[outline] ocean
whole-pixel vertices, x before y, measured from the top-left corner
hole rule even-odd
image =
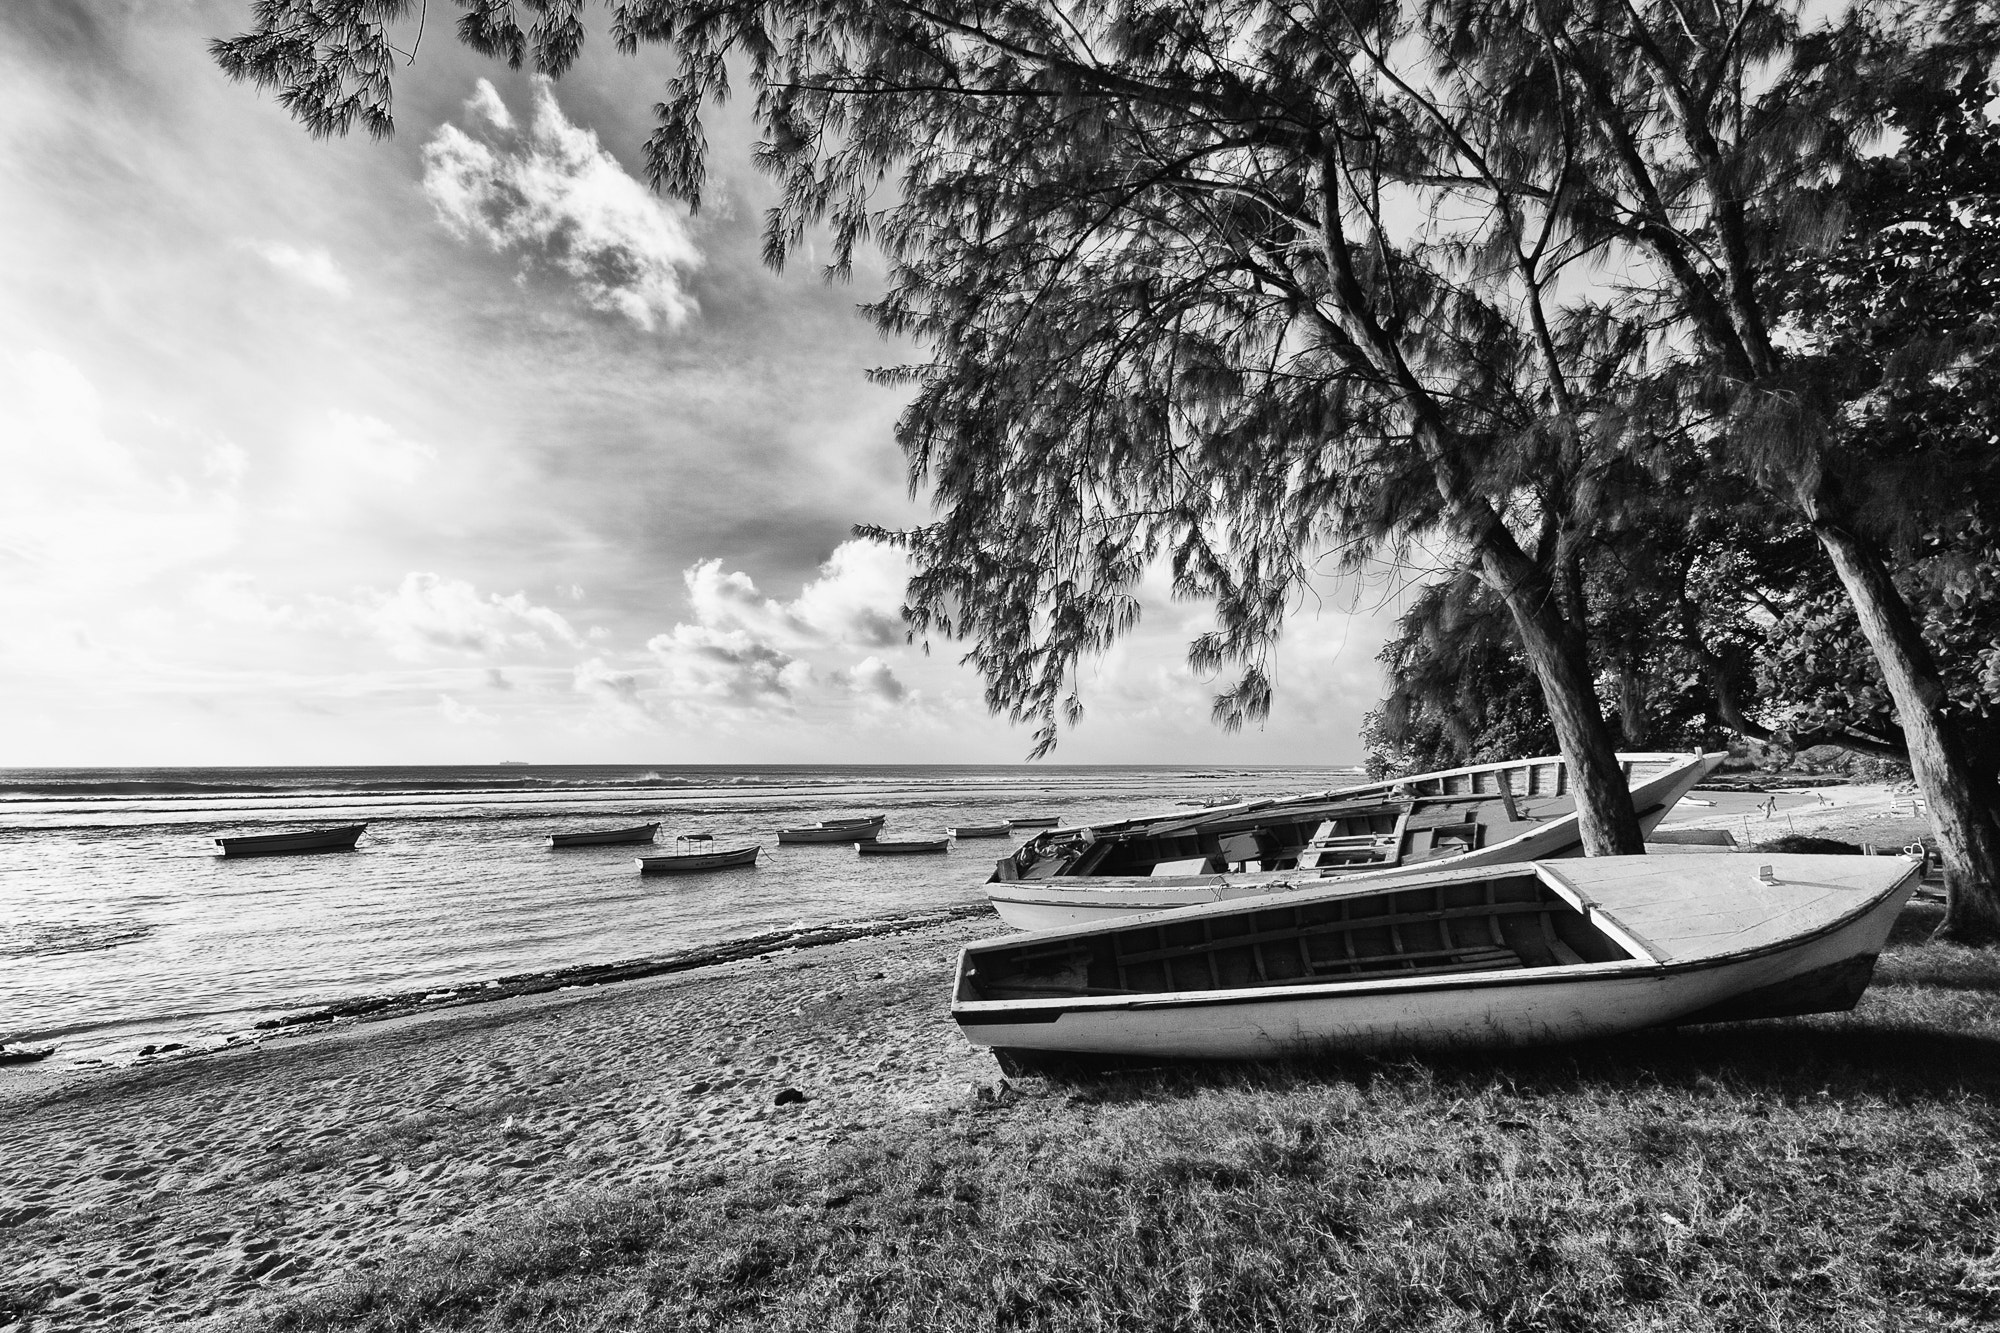
[[[644,958],[790,929],[875,923],[978,902],[994,860],[1017,841],[970,841],[941,856],[858,859],[850,845],[778,845],[776,829],[830,818],[886,812],[885,838],[940,836],[946,827],[1041,814],[1080,824],[1229,799],[1322,790],[1360,780],[1355,768],[1212,769],[1184,766],[501,766],[479,767],[0,770],[0,1041],[55,1045],[58,1060],[129,1061],[147,1044],[217,1045],[267,1019],[381,994],[474,987],[501,976]],[[549,831],[652,822],[662,820],[659,851],[671,851],[674,833],[711,833],[717,845],[762,844],[755,868],[684,876],[640,877],[633,846],[548,850]],[[215,837],[360,822],[368,826],[355,852],[247,859],[218,857]]]

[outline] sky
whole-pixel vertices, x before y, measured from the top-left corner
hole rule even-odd
[[[902,395],[866,382],[869,367],[911,362],[922,349],[884,341],[855,311],[882,279],[871,255],[847,285],[823,282],[810,253],[779,274],[759,261],[759,223],[774,191],[751,165],[748,118],[726,112],[710,128],[715,180],[698,216],[649,192],[638,164],[665,65],[659,51],[624,58],[595,30],[576,69],[554,84],[479,58],[433,23],[397,77],[394,137],[313,140],[268,97],[219,74],[204,44],[248,27],[249,0],[8,0],[0,9],[0,679],[0,766],[453,763],[1009,763],[1027,755],[1032,730],[989,715],[961,643],[910,643],[898,614],[906,571],[896,551],[852,537],[855,523],[908,526],[926,519],[892,435]],[[1150,581],[1141,628],[1081,675],[1086,715],[1053,756],[1070,763],[1357,763],[1361,718],[1382,693],[1376,655],[1399,607],[1379,591],[1325,582],[1287,625],[1270,722],[1229,736],[1208,721],[1218,681],[1189,671],[1185,647],[1212,615]]]

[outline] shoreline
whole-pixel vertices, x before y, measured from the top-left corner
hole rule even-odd
[[[47,1059],[6,1066],[0,1077],[0,1108],[16,1096],[122,1071],[196,1059],[247,1048],[280,1035],[296,1036],[332,1030],[341,1025],[381,1022],[421,1013],[435,1013],[522,997],[640,980],[861,939],[890,937],[991,914],[990,904],[983,902],[830,926],[772,931],[659,955],[512,974],[450,988],[415,989],[355,997],[261,1019],[198,1044],[176,1042],[143,1048],[135,1059],[120,1061],[95,1056],[64,1060],[59,1046]],[[11,1038],[6,1046],[19,1050],[63,1036]]]
[[[519,993],[485,1003],[429,1006],[357,1022],[281,1030],[192,1059],[159,1060],[57,1080],[5,1080],[0,1098],[0,1273],[11,1273],[12,1297],[51,1296],[36,1328],[179,1326],[261,1294],[380,1264],[414,1241],[448,1237],[503,1208],[593,1188],[683,1177],[765,1160],[809,1158],[852,1135],[964,1101],[997,1084],[997,1068],[940,1017],[959,945],[991,929],[964,919],[711,963],[610,985]]]

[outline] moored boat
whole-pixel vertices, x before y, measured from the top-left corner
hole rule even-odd
[[[548,846],[552,848],[643,843],[653,843],[660,825],[655,823],[615,829],[554,833],[548,834]]]
[[[367,826],[362,824],[341,827],[215,838],[221,856],[226,857],[303,854],[316,852],[352,850]]]
[[[871,840],[877,836],[886,822],[886,813],[871,816],[825,821],[811,825],[781,830],[777,834],[779,843],[839,843]]]
[[[986,890],[1003,922],[1022,930],[1052,929],[1146,912],[1309,889],[1332,879],[1397,877],[1446,865],[1496,865],[1580,854],[1583,845],[1566,766],[1559,756],[1475,766],[1296,797],[1248,801],[1204,810],[1055,830],[1035,837],[998,862]],[[1650,832],[1693,785],[1724,758],[1719,754],[1625,754],[1620,756],[1642,832]]]
[[[942,853],[948,850],[950,841],[947,837],[932,839],[873,840],[856,842],[855,847],[858,856],[881,856]]]
[[[1008,818],[1005,823],[1010,830],[1055,828],[1060,821],[1058,816],[1021,816]]]
[[[1515,1045],[1597,1038],[1646,1028],[1845,1010],[1858,1000],[1897,913],[1919,882],[1918,858],[1749,855],[1686,857],[1609,857],[1439,870],[1402,880],[1336,883],[1296,895],[1214,904],[975,943],[961,953],[951,1010],[966,1038],[1011,1060],[1043,1054],[1237,1059],[1400,1048]]]
[[[683,873],[754,866],[761,845],[751,845],[720,849],[692,850],[695,844],[712,843],[713,834],[687,834],[676,837],[675,853],[637,857],[635,862],[641,874]]]
[[[1006,823],[983,825],[960,825],[947,827],[947,833],[955,839],[973,839],[1006,838],[1012,832]]]

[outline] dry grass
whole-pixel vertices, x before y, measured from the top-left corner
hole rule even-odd
[[[1492,1058],[1191,1069],[1028,1083],[1015,1092],[854,1144],[817,1163],[571,1200],[551,1213],[521,1214],[378,1270],[236,1316],[237,1330],[621,1329],[1210,1330],[1981,1328],[2000,1320],[2000,954],[1920,944],[1931,922],[1915,910],[1856,1015],[1647,1035],[1614,1043]]]

